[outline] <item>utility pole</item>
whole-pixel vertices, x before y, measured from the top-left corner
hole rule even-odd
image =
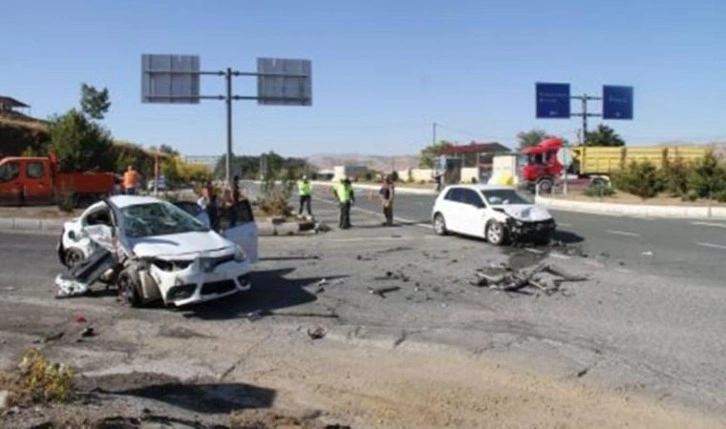
[[[228,67],[225,72],[226,84],[227,130],[227,139],[226,162],[225,166],[226,182],[229,186],[231,184],[232,154],[232,102],[233,98],[232,93],[232,69]]]
[[[574,99],[581,100],[582,109],[581,113],[572,113],[572,116],[581,116],[583,121],[582,132],[582,144],[587,144],[587,117],[601,117],[601,114],[589,113],[587,111],[587,101],[592,100],[602,100],[601,97],[590,96],[586,94],[581,95],[583,96],[573,96],[570,98]]]

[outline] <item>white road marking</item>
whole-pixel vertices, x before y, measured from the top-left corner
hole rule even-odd
[[[571,259],[571,257],[563,254],[555,253],[550,253],[550,257],[554,258],[567,260]]]
[[[711,227],[715,227],[726,228],[726,223],[721,223],[703,222],[691,222],[692,225],[707,226]]]
[[[722,245],[710,243],[700,242],[695,243],[700,246],[705,247],[719,249],[726,250],[726,245]]]
[[[615,268],[616,273],[617,272],[624,273],[630,273],[631,271],[631,270],[623,268]]]
[[[641,235],[636,233],[631,232],[615,230],[607,230],[606,232],[611,233],[609,234],[620,235],[625,236],[638,237]]]
[[[530,252],[530,253],[539,254],[543,254],[544,252],[542,250],[531,248],[526,248],[523,250]]]

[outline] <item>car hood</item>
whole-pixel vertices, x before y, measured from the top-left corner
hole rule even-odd
[[[521,204],[508,204],[506,205],[502,205],[492,206],[493,209],[503,212],[513,218],[518,220],[525,221],[534,222],[548,220],[552,218],[550,212],[545,208],[537,205]]]
[[[174,257],[187,257],[192,258],[202,254],[206,254],[210,256],[230,253],[235,251],[234,244],[213,231],[205,232],[191,232],[135,239],[131,240],[132,251],[138,257],[153,257],[157,258]]]

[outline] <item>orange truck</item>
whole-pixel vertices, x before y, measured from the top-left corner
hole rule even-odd
[[[48,157],[8,157],[0,159],[0,205],[9,206],[52,205],[70,198],[76,207],[85,207],[106,196],[114,193],[116,177],[112,172],[60,172],[56,156],[52,154]]]

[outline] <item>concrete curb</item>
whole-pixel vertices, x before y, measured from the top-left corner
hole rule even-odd
[[[665,218],[708,219],[726,219],[726,207],[679,206],[670,205],[668,206],[608,203],[577,201],[549,198],[545,198],[540,196],[535,199],[537,203],[551,209],[595,214],[629,216],[637,216],[659,218]]]

